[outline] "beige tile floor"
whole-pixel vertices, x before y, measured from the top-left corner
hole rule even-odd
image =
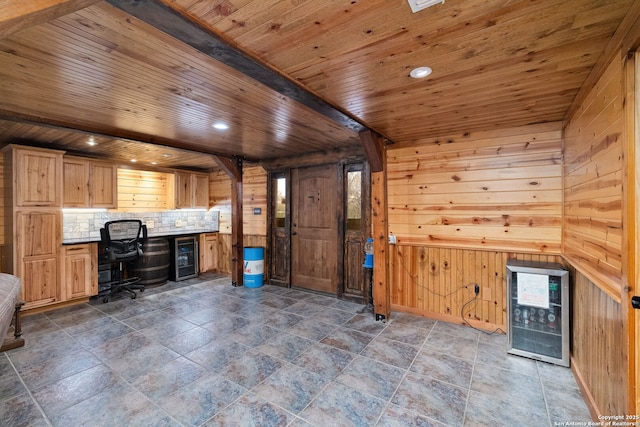
[[[569,369],[506,354],[505,335],[490,335],[465,327],[395,312],[387,323],[376,322],[367,307],[314,293],[269,286],[253,289],[231,287],[229,277],[205,275],[198,278],[148,289],[136,299],[117,298],[104,305],[100,300],[24,318],[25,347],[0,354],[0,426],[309,426],[552,426],[555,422],[590,421],[588,411]]]

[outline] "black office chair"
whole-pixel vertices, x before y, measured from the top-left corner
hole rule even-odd
[[[127,220],[106,221],[104,228],[100,230],[101,234],[101,238],[107,260],[113,265],[117,265],[117,272],[111,277],[111,281],[104,283],[99,291],[98,296],[103,298],[103,302],[108,302],[110,297],[116,293],[121,292],[127,292],[134,300],[137,295],[136,290],[144,291],[145,286],[139,283],[141,278],[133,276],[125,277],[126,268],[125,264],[134,263],[142,254],[142,241],[146,236],[146,229],[140,220]]]

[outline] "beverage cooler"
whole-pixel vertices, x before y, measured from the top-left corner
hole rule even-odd
[[[174,281],[178,281],[190,278],[197,277],[199,272],[198,265],[198,240],[197,236],[185,236],[172,239],[171,250],[171,277]]]
[[[557,263],[539,263],[508,260],[507,265],[508,320],[508,336],[509,348],[508,353],[568,367],[570,363],[569,280],[569,272]]]

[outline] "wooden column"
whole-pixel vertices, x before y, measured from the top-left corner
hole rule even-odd
[[[360,139],[372,171],[371,177],[372,181],[371,197],[372,201],[372,231],[374,242],[373,293],[374,312],[376,320],[390,319],[390,298],[389,265],[388,224],[388,211],[386,177],[386,152],[383,139],[371,130],[360,132]]]
[[[386,164],[383,139],[377,134],[371,130],[366,130],[359,133],[360,140],[372,172],[379,172],[386,169]]]
[[[232,180],[231,204],[232,242],[231,266],[232,280],[232,286],[243,286],[243,193],[242,170],[242,160],[238,158],[230,158],[214,156],[216,162]]]
[[[389,272],[388,230],[387,211],[386,170],[372,173],[372,199],[373,221],[374,257],[373,280],[373,299],[374,311],[376,320],[390,319],[390,295]]]

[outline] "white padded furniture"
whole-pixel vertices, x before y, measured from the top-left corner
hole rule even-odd
[[[5,273],[0,273],[0,345],[4,339],[11,324],[16,308],[16,304],[19,299],[21,287],[21,280],[17,277],[13,275]]]

